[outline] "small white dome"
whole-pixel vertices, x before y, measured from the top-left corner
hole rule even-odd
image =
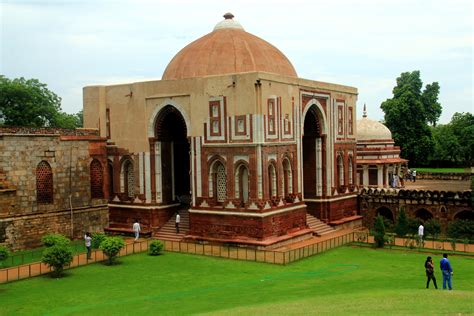
[[[392,139],[392,134],[390,130],[383,124],[379,122],[366,118],[368,117],[364,117],[357,121],[357,140],[388,140]]]
[[[234,15],[231,13],[226,13],[224,16],[225,19],[217,24],[214,28],[213,31],[215,31],[221,29],[239,29],[243,31],[244,31],[244,29],[240,23],[234,20],[233,19]]]

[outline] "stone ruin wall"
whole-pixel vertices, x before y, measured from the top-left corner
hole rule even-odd
[[[102,231],[103,227],[108,226],[108,216],[107,201],[103,199],[91,199],[89,165],[91,161],[90,150],[95,145],[87,139],[88,135],[72,136],[72,132],[68,133],[68,141],[64,141],[59,134],[53,131],[47,135],[13,134],[9,134],[2,128],[0,132],[0,244],[6,244],[10,249],[15,250],[35,247],[40,245],[41,236],[48,233],[61,233],[71,238],[71,203],[73,212],[74,238],[80,238],[85,231]],[[49,204],[38,204],[36,200],[36,166],[43,160],[48,162],[52,169],[53,181],[53,202]],[[70,189],[72,194],[70,201],[69,196]]]

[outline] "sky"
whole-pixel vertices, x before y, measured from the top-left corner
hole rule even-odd
[[[419,70],[424,85],[437,81],[441,88],[439,100],[443,108],[439,123],[448,123],[455,112],[473,112],[473,5],[471,0],[432,1],[410,0],[328,0],[214,1],[203,0],[195,1],[173,0],[166,1],[124,0],[14,0],[0,0],[1,37],[0,48],[0,74],[10,78],[22,77],[39,79],[62,98],[62,109],[69,114],[82,110],[82,88],[86,85],[124,83],[160,79],[168,63],[179,50],[196,39],[210,32],[226,12],[232,12],[245,30],[269,42],[278,48],[289,58],[301,78],[347,85],[358,88],[357,115],[361,118],[363,105],[367,105],[368,117],[383,121],[382,102],[391,97],[398,76],[403,72]]]

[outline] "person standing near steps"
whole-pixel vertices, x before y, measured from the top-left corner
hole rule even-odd
[[[179,234],[179,229],[180,219],[180,215],[178,211],[176,214],[175,225],[176,229],[176,233]]]
[[[135,221],[135,222],[132,227],[133,231],[135,235],[135,241],[137,241],[139,237],[139,234],[141,230],[140,224],[137,218]]]

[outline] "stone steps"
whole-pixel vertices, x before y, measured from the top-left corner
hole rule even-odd
[[[332,227],[326,224],[315,217],[307,213],[306,218],[307,224],[311,230],[313,230],[314,233],[319,236],[323,236],[323,235],[335,232],[336,230]]]
[[[179,210],[180,218],[180,233],[178,234],[176,233],[175,222],[175,215],[172,216],[168,222],[157,231],[154,235],[154,237],[161,240],[178,241],[182,240],[189,231],[189,212],[186,210]]]

